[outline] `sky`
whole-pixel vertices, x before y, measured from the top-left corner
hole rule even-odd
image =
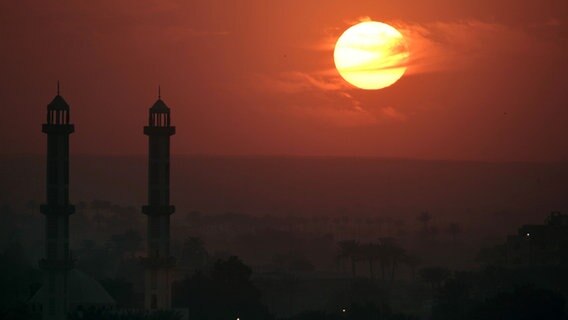
[[[0,107],[3,114],[0,129],[0,154],[42,154],[45,150],[45,138],[41,132],[47,105],[55,95],[57,81],[61,81],[61,93],[71,107],[71,118],[77,129],[71,139],[73,154],[120,155],[145,154],[147,143],[141,129],[146,123],[148,108],[155,102],[160,84],[164,101],[170,106],[177,133],[172,139],[172,154],[261,155],[377,157],[487,161],[564,161],[568,159],[568,84],[565,78],[568,71],[568,1],[562,0],[465,0],[399,1],[361,0],[239,0],[219,0],[33,1],[26,0],[0,2]],[[357,90],[343,81],[333,66],[333,46],[338,37],[351,25],[368,18],[394,25],[406,38],[410,52],[407,73],[395,85],[378,91]]]

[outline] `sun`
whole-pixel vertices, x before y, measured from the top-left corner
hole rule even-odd
[[[402,34],[392,26],[384,23],[373,21],[365,21],[352,26],[343,33],[336,42],[334,53],[334,61],[339,74],[349,83],[358,88],[369,90],[375,90],[387,87],[395,83],[404,75],[409,54],[406,42]]]

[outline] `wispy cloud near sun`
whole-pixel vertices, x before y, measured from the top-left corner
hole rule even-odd
[[[537,28],[533,26],[523,28],[502,24],[473,20],[467,21],[438,22],[423,24],[409,23],[396,20],[393,25],[402,32],[408,42],[411,54],[408,63],[408,75],[428,72],[457,71],[478,66],[497,57],[512,57],[525,54],[532,54],[537,55],[542,51],[555,44],[533,33]],[[537,27],[552,29],[555,25],[548,25],[544,22]]]
[[[495,65],[496,61],[506,61],[520,55],[538,57],[542,50],[553,50],[552,46],[558,45],[556,41],[547,41],[546,37],[542,37],[542,29],[558,28],[558,24],[547,21],[539,25],[520,28],[508,25],[474,20],[467,21],[443,21],[428,23],[416,23],[401,21],[384,21],[399,30],[404,35],[411,55],[406,64],[407,70],[403,78],[428,73],[461,72],[477,68]],[[253,80],[261,91],[288,96],[286,101],[295,101],[288,106],[297,113],[341,126],[373,125],[387,122],[405,123],[414,112],[411,110],[399,108],[391,102],[385,105],[369,104],[368,100],[361,100],[359,90],[346,83],[332,66],[326,68],[311,70],[303,70],[299,68],[293,71],[256,75]],[[344,27],[329,27],[323,31],[320,40],[314,44],[307,45],[305,49],[315,55],[324,55],[332,60],[335,41],[347,27],[358,22],[371,20],[368,16],[346,22]]]

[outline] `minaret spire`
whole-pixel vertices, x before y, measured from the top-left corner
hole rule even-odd
[[[59,97],[60,93],[60,82],[58,79],[57,84],[57,94]]]
[[[162,86],[158,85],[158,99],[161,99],[161,87]]]

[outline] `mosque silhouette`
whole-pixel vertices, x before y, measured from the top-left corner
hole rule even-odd
[[[68,313],[80,307],[108,307],[115,304],[114,300],[97,281],[74,268],[74,260],[69,251],[69,218],[76,211],[69,199],[69,137],[74,131],[74,126],[70,120],[70,106],[60,94],[58,82],[57,94],[47,106],[47,118],[41,129],[47,136],[47,151],[46,202],[40,208],[46,219],[45,238],[45,257],[39,263],[44,275],[43,285],[32,298],[30,303],[41,308],[43,320],[67,320]],[[147,246],[146,256],[141,259],[145,270],[145,310],[171,310],[172,272],[176,260],[170,255],[170,215],[174,213],[175,207],[170,204],[170,137],[175,134],[175,127],[171,125],[170,109],[161,98],[160,90],[158,87],[158,99],[149,110],[148,125],[144,127],[144,134],[148,136],[148,202],[141,210],[147,217]]]

